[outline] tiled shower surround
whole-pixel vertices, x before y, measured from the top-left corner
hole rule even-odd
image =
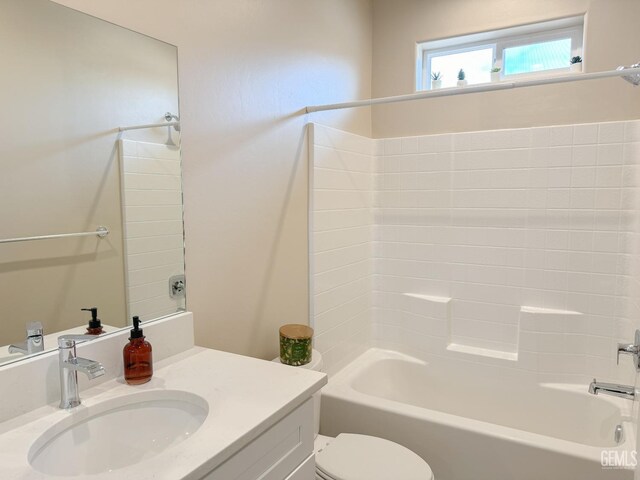
[[[315,348],[322,352],[326,371],[330,374],[338,370],[366,349],[371,343],[373,280],[372,242],[373,232],[374,144],[370,139],[315,125],[310,125],[310,139],[313,167],[309,169],[311,177],[310,220],[311,262],[313,299],[312,304],[313,325],[315,329]]]
[[[634,121],[409,137],[374,140],[318,125],[312,125],[312,280],[315,296],[313,311],[317,348],[326,356],[329,372],[338,370],[370,345],[399,350],[424,358],[435,356],[520,369],[542,380],[586,382],[595,376],[603,380],[632,382],[630,358],[623,357],[619,369],[614,362],[617,341],[630,342],[640,314],[638,281],[638,234],[637,188],[640,182],[640,121]]]

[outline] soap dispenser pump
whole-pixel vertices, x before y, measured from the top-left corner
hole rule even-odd
[[[153,374],[152,349],[151,344],[145,340],[142,329],[139,327],[140,321],[138,316],[133,316],[133,323],[134,327],[130,332],[129,343],[123,348],[124,376],[126,382],[131,385],[137,385],[145,383],[149,381]]]
[[[96,306],[91,308],[82,308],[81,311],[87,311],[91,312],[92,317],[88,324],[87,331],[87,335],[99,335],[105,332],[104,331],[101,324],[101,320],[97,318],[98,310]]]

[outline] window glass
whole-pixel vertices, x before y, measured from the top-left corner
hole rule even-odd
[[[503,53],[504,75],[510,75],[527,73],[564,68],[568,68],[571,55],[571,37],[558,40],[536,43],[505,48]]]
[[[435,56],[431,57],[430,72],[440,72],[442,76],[442,87],[452,87],[457,85],[458,73],[461,68],[465,71],[465,78],[469,84],[476,84],[490,81],[490,70],[492,66],[494,55],[494,51],[492,47],[485,47],[477,49],[463,52]]]

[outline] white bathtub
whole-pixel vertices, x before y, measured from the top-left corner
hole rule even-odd
[[[635,430],[631,418],[632,402],[602,395],[596,396],[588,394],[586,385],[552,384],[537,384],[520,380],[515,374],[507,379],[484,367],[483,371],[445,365],[436,366],[402,354],[385,350],[371,349],[329,380],[322,393],[321,434],[332,436],[345,432],[368,434],[383,437],[404,445],[419,454],[430,464],[437,480],[576,480],[633,479],[633,468],[602,469],[601,460],[603,449],[610,460],[616,458],[633,462],[631,452],[635,450]],[[624,441],[617,446],[614,440],[614,430],[619,423],[624,429]]]

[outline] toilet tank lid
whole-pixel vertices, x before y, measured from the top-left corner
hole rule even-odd
[[[321,353],[314,348],[312,351],[312,357],[311,361],[307,364],[293,367],[294,368],[299,368],[322,372],[323,370],[323,362]],[[278,357],[274,359],[273,358],[273,362],[281,363],[279,357]]]

